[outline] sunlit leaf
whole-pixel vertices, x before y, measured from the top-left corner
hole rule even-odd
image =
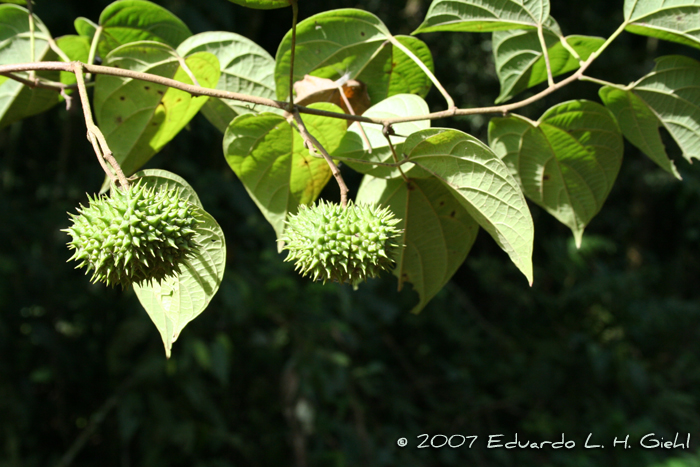
[[[223,149],[227,161],[274,230],[279,238],[282,234],[287,214],[296,212],[299,205],[313,203],[331,176],[330,168],[324,159],[312,156],[304,146],[301,137],[283,116],[267,113],[255,115],[249,114],[239,116],[231,123],[224,136]],[[308,131],[317,138],[327,151],[332,152],[337,148],[346,130],[345,120],[309,115],[304,115],[303,120]],[[316,103],[310,107],[339,112],[339,107],[326,103]]]
[[[700,108],[698,104],[700,100],[700,62],[684,56],[665,56],[656,59],[656,65],[652,72],[638,80],[631,88],[635,95],[641,98],[654,113],[669,132],[681,149],[684,157],[690,162],[693,158],[700,159]]]
[[[183,56],[198,52],[208,52],[214,54],[219,60],[221,74],[216,89],[272,99],[275,99],[274,80],[274,59],[262,48],[250,40],[235,33],[214,31],[198,34],[187,39],[178,47],[178,53]],[[250,113],[258,113],[263,111],[274,112],[275,109],[267,107],[257,108],[252,104],[237,101],[214,98],[210,98],[202,108],[202,112],[207,119],[223,133],[234,118],[239,115]]]
[[[496,69],[501,85],[501,91],[495,102],[500,103],[508,100],[520,92],[543,82],[547,81],[547,69],[537,32],[533,30],[494,31],[492,43]],[[552,76],[557,76],[579,68],[579,59],[573,56],[569,52],[562,44],[559,37],[548,31],[544,31],[544,37],[547,44]],[[565,38],[566,42],[578,53],[580,60],[585,60],[604,43],[604,39],[596,37],[582,36],[570,36]]]
[[[680,43],[700,49],[700,0],[625,0],[624,7],[624,16],[627,23],[625,29],[629,32]]]
[[[151,41],[163,43],[175,48],[192,34],[188,27],[178,18],[168,10],[154,3],[143,0],[122,0],[114,2],[105,8],[100,15],[99,24],[102,28],[98,50],[99,55],[104,58],[108,53],[122,45],[138,41]]]
[[[332,154],[357,171],[378,177],[391,178],[400,176],[400,172],[396,167],[374,166],[366,162],[385,163],[395,163],[388,141],[383,134],[381,125],[353,123],[348,129],[339,146]],[[429,110],[426,101],[415,95],[405,94],[393,96],[384,100],[367,110],[364,115],[368,117],[379,118],[393,118],[401,116],[422,115],[427,114]],[[397,154],[400,158],[403,151],[402,144],[406,136],[431,126],[429,119],[393,125],[395,136],[391,136],[391,140]],[[361,124],[368,141],[365,141],[359,127]],[[408,170],[413,164],[405,164],[403,169]],[[365,161],[365,163],[354,162],[353,159]]]
[[[674,164],[668,157],[659,132],[660,120],[641,98],[632,92],[606,86],[599,90],[599,94],[605,105],[614,114],[625,137],[658,165],[679,179],[681,178]]]
[[[464,261],[476,238],[479,226],[455,197],[440,181],[434,178],[411,180],[407,183],[402,179],[388,180],[365,176],[357,196],[357,202],[376,203],[389,207],[402,222],[396,226],[404,230],[404,235],[399,239],[404,246],[395,258],[396,266],[393,272],[399,280],[399,289],[407,282],[411,283],[421,299],[412,310],[415,314],[421,310],[449,280]]]
[[[38,17],[34,15],[35,30],[34,34],[35,42],[35,53],[32,59],[30,40],[29,15],[25,8],[9,4],[0,5],[0,65],[56,59],[49,46],[50,34],[48,30]],[[46,111],[59,102],[59,93],[53,90],[38,88],[29,88],[20,83],[5,76],[0,76],[0,128],[27,117]],[[59,73],[54,71],[39,71],[36,75],[56,82],[59,78]],[[26,71],[15,74],[26,79],[29,75]]]
[[[580,245],[584,229],[601,208],[611,190],[620,168],[623,151],[622,136],[615,119],[611,112],[599,104],[589,101],[569,101],[550,108],[535,125],[516,117],[492,120],[489,130],[489,140],[492,147],[502,156],[510,158],[510,166],[516,166],[525,195],[572,230],[577,245]]]
[[[561,34],[559,27],[553,19],[549,17],[550,5],[548,0],[434,0],[431,4],[424,21],[413,34],[428,32],[444,31],[467,32],[489,32],[501,30],[535,28],[540,24],[560,36]]]
[[[504,163],[495,155],[491,149],[476,138],[458,130],[446,129],[438,134],[434,129],[422,130],[432,135],[415,145],[407,155],[410,161],[436,177],[448,188],[476,222],[489,233],[531,283],[533,279],[532,260],[534,225],[522,191]]]
[[[186,325],[199,315],[207,306],[217,291],[223,278],[226,259],[226,247],[223,232],[215,219],[202,208],[196,195],[189,200],[193,203],[195,214],[202,222],[196,226],[195,242],[199,245],[199,249],[195,255],[184,262],[178,275],[160,281],[133,286],[137,296],[161,334],[167,358],[170,357],[172,346]],[[185,193],[194,191],[183,179],[161,170],[145,176],[146,183],[156,185],[180,186]]]
[[[301,81],[306,74],[334,80],[343,77],[365,82],[372,103],[377,103],[394,93],[409,92],[425,95],[429,85],[422,70],[387,40],[392,36],[381,20],[369,12],[355,9],[340,9],[317,14],[299,23],[297,27],[296,52],[293,81]],[[277,51],[275,76],[277,99],[288,100],[291,51],[291,30],[283,39]],[[398,40],[431,67],[432,61],[428,48],[421,42],[398,36]]]
[[[158,84],[114,76],[98,75],[96,79],[94,101],[96,119],[115,157],[127,175],[137,170],[174,137],[194,116],[207,100],[206,96],[194,97],[189,93]],[[119,47],[106,57],[106,65],[142,72],[150,73],[169,78],[188,84],[192,84],[190,77],[180,65],[176,52],[167,45],[154,42],[138,42]],[[213,88],[219,79],[219,64],[215,56],[205,52],[198,52],[186,58],[185,62],[202,87]]]

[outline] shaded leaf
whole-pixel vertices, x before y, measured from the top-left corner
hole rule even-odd
[[[501,30],[535,28],[540,24],[560,36],[561,34],[559,27],[549,15],[550,5],[548,0],[434,0],[431,4],[424,21],[413,34],[428,32],[444,31],[467,32],[489,32]]]
[[[188,202],[203,208],[202,204],[197,194],[194,190],[183,178],[178,175],[168,171],[160,169],[147,169],[136,173],[135,172],[134,177],[139,178],[143,178],[145,183],[149,186],[154,187],[165,187],[165,189],[180,189],[180,198]]]
[[[84,17],[79,17],[74,20],[74,27],[78,35],[88,38],[89,41],[91,41],[99,25]]]
[[[410,282],[420,298],[419,302],[412,310],[413,314],[421,311],[425,306],[449,280],[464,261],[476,238],[479,226],[449,190],[438,180],[434,178],[410,180],[408,184],[402,179],[388,180],[365,176],[357,196],[357,201],[371,204],[376,203],[389,207],[402,222],[396,226],[405,230],[400,242],[405,246],[395,258],[396,266],[393,271],[399,281],[399,290],[405,282]]]
[[[612,113],[600,104],[584,100],[565,102],[549,109],[539,120],[536,126],[516,117],[505,119],[495,119],[489,129],[489,141],[502,157],[510,157],[510,163],[516,166],[525,195],[572,230],[577,246],[580,246],[584,229],[595,215],[599,212],[613,185],[621,165],[623,150],[622,136]],[[518,141],[517,134],[523,135]]]
[[[96,119],[115,157],[127,175],[136,171],[174,137],[194,116],[207,100],[206,96],[194,97],[186,92],[153,83],[106,75],[98,75],[96,79],[94,101]],[[193,83],[178,61],[176,52],[167,45],[154,42],[138,42],[119,47],[106,56],[106,65],[167,77],[189,84]],[[205,52],[197,52],[184,60],[202,87],[213,88],[219,79],[219,65],[215,56]]]
[[[197,52],[208,52],[214,54],[219,60],[221,74],[216,89],[272,99],[275,99],[274,80],[274,59],[262,48],[250,40],[235,33],[214,31],[197,34],[187,39],[178,47],[177,51],[182,57]],[[210,98],[202,109],[203,115],[223,133],[234,118],[239,115],[264,111],[273,112],[277,110],[267,107],[255,109],[254,105],[226,99]]]
[[[231,123],[224,136],[223,149],[227,161],[274,230],[279,238],[282,234],[287,213],[295,213],[300,204],[309,204],[315,201],[331,176],[330,169],[324,159],[312,156],[304,146],[300,136],[283,116],[268,113],[240,115]],[[304,114],[303,119],[308,131],[317,138],[327,151],[335,151],[346,130],[346,125],[344,120]],[[339,112],[339,108],[331,104],[317,103],[310,107]]]
[[[490,148],[471,135],[452,129],[446,129],[424,139],[413,147],[407,155],[412,162],[437,178],[448,188],[479,225],[487,231],[523,273],[531,284],[533,279],[532,260],[534,225],[522,191],[504,163],[496,156]],[[434,133],[435,129],[421,130]]]
[[[168,10],[154,3],[143,0],[118,0],[107,6],[100,15],[99,24],[102,28],[98,50],[99,55],[104,58],[110,52],[120,46],[138,41],[151,41],[163,43],[175,48],[192,34],[188,27],[178,18]],[[84,22],[81,27],[85,27]]]
[[[34,14],[35,32],[35,53],[32,59],[30,44],[29,14],[27,9],[19,6],[4,3],[0,8],[0,65],[38,61],[56,58],[49,46],[50,34],[47,28],[38,17]],[[0,76],[0,128],[7,126],[11,123],[48,110],[59,102],[59,94],[53,90],[38,88],[29,88],[18,82],[4,76]],[[36,75],[56,82],[60,76],[58,71],[38,71]],[[19,72],[15,75],[26,78],[29,76],[29,72]]]
[[[149,284],[134,285],[134,290],[141,303],[160,332],[165,347],[166,357],[170,357],[172,345],[177,339],[184,327],[203,311],[217,292],[223,278],[226,259],[226,247],[223,232],[214,218],[197,205],[194,210],[196,214],[203,222],[196,227],[195,241],[200,247],[195,256],[185,261],[179,274],[174,277],[170,277],[158,282],[153,281]]]
[[[680,43],[700,49],[700,0],[685,0],[681,1],[669,0],[625,0],[624,7],[624,16],[627,23],[625,30],[632,33],[649,36]]]
[[[85,63],[88,61],[90,45],[89,40],[85,37],[77,35],[66,35],[56,39],[56,43],[61,50],[66,54],[71,61],[79,61]],[[60,81],[66,85],[70,85],[76,83],[75,74],[70,72],[60,72]]]
[[[234,3],[246,7],[256,9],[274,9],[286,7],[291,5],[290,0],[228,0]]]
[[[661,122],[643,100],[632,92],[607,86],[599,89],[599,94],[605,105],[614,114],[625,137],[658,165],[679,179],[681,178],[674,164],[668,157],[659,132]]]
[[[332,153],[333,157],[342,160],[356,171],[378,177],[387,178],[399,177],[401,172],[395,167],[375,166],[365,163],[354,162],[352,159],[378,163],[395,163],[393,155],[380,125],[355,123],[349,127],[338,148]],[[403,94],[390,97],[378,103],[366,111],[364,115],[368,117],[379,118],[390,118],[402,116],[421,115],[429,113],[429,109],[426,102],[420,97],[410,94]],[[393,126],[396,136],[390,136],[396,152],[400,158],[403,151],[402,144],[406,136],[429,127],[430,120],[423,120],[412,122],[400,123]],[[372,150],[364,140],[360,131],[359,124],[363,128]],[[402,165],[404,171],[411,169],[412,163]]]
[[[698,104],[700,100],[700,62],[684,56],[665,56],[656,59],[656,65],[653,71],[633,84],[631,90],[646,103],[669,132],[681,149],[684,157],[690,162],[693,158],[700,159],[700,108]]]
[[[492,42],[496,68],[501,86],[501,91],[495,102],[500,103],[508,100],[520,92],[543,82],[547,82],[547,69],[537,32],[533,30],[511,30],[494,32]],[[569,52],[562,44],[559,37],[548,31],[544,31],[544,35],[550,61],[552,76],[557,76],[579,68],[579,60],[573,56]],[[564,39],[578,53],[580,60],[585,60],[605,42],[603,38],[584,36],[569,36]]]
[[[336,80],[341,77],[358,80],[365,83],[372,103],[377,103],[394,93],[410,91],[424,95],[428,85],[424,74],[417,65],[388,42],[391,34],[379,18],[366,11],[354,9],[340,9],[317,14],[299,23],[297,29],[296,53],[293,82],[301,81],[306,74]],[[287,100],[289,95],[289,79],[291,48],[291,31],[286,34],[277,51],[275,73],[276,91],[278,100]],[[430,65],[429,50],[422,42],[400,37],[396,38]]]

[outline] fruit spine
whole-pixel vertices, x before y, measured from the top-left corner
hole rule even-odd
[[[284,235],[279,239],[285,242],[284,249],[290,251],[285,261],[295,261],[297,270],[303,275],[312,276],[314,280],[344,282],[350,283],[354,286],[370,277],[377,277],[379,273],[392,267],[393,263],[392,256],[393,250],[399,246],[395,241],[403,232],[395,226],[400,222],[389,209],[371,205],[348,203],[346,208],[334,203],[321,201],[312,207],[302,205],[296,215],[290,216]]]
[[[139,284],[153,280],[158,281],[179,273],[181,264],[198,249],[194,238],[198,221],[193,205],[181,198],[179,189],[159,189],[147,186],[140,180],[127,189],[113,188],[110,196],[101,195],[90,198],[88,207],[79,206],[78,215],[71,214],[73,225],[65,230],[72,238],[67,247],[76,250],[70,260],[82,261],[76,268],[87,267],[87,272],[93,271],[92,282],[104,282],[109,286],[120,285],[125,288],[133,283]]]

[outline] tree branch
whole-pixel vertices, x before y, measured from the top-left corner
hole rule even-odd
[[[129,183],[119,165],[108,146],[105,138],[100,129],[94,124],[82,70],[83,65],[79,62],[71,62],[72,67],[71,71],[75,74],[85,120],[87,128],[88,138],[92,144],[100,164],[105,172],[114,184],[117,178],[122,188],[126,189],[129,187]],[[116,174],[116,178],[105,164],[105,160],[111,165]]]
[[[314,147],[318,150],[329,165],[330,169],[338,184],[340,189],[341,200],[341,204],[344,208],[347,204],[348,190],[341,173],[339,169],[323,146],[321,144],[314,136],[309,133],[304,124],[298,109],[295,108],[292,114],[300,134],[304,141],[305,146],[311,151],[314,151]]]

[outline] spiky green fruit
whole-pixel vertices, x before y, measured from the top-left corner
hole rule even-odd
[[[393,265],[392,251],[399,246],[395,239],[403,232],[395,226],[400,222],[389,209],[371,205],[349,203],[345,208],[335,203],[321,201],[312,207],[302,205],[296,215],[290,216],[282,239],[289,253],[285,261],[295,261],[297,270],[303,275],[311,276],[314,280],[344,282],[350,283],[354,286],[370,277],[376,277],[383,271],[390,269]]]
[[[180,272],[180,265],[198,248],[194,238],[196,225],[199,221],[191,204],[180,197],[179,190],[150,188],[139,181],[127,190],[113,188],[110,195],[101,195],[90,198],[88,207],[79,206],[78,215],[71,214],[73,225],[65,230],[72,238],[67,247],[76,250],[70,260],[82,261],[76,268],[86,267],[88,272],[93,271],[92,282],[104,282],[109,286],[120,285],[125,288],[133,283],[139,284],[153,280],[158,281]]]

